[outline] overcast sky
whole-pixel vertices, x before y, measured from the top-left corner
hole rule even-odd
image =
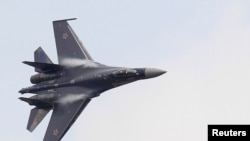
[[[185,140],[200,141],[207,141],[207,124],[250,124],[250,8],[250,2],[246,0],[211,0],[207,1],[195,0],[94,0],[71,1],[60,0],[36,2],[32,0],[9,0],[0,3],[0,12],[1,22],[0,26],[1,66],[1,95],[0,104],[2,113],[0,119],[0,140],[7,141],[42,141],[51,115],[50,113],[32,134],[26,130],[27,123],[31,106],[17,99],[21,96],[18,92],[21,88],[30,86],[29,77],[34,74],[33,68],[23,65],[22,61],[33,61],[33,51],[41,46],[56,64],[57,59],[52,22],[54,20],[70,18],[79,18],[69,22],[95,61],[108,65],[115,66],[138,67],[150,67],[161,68],[169,72],[151,80],[140,81],[105,92],[99,97],[92,100],[75,123],[61,141],[150,141],[181,141]]]

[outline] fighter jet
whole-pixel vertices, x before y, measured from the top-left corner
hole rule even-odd
[[[20,94],[28,93],[35,94],[29,98],[25,97],[20,97],[19,99],[26,102],[30,105],[36,106],[31,110],[27,126],[27,129],[31,132],[35,129],[48,113],[51,109],[53,112],[45,135],[43,141],[60,141],[73,124],[90,101],[94,98],[99,96],[103,92],[110,89],[126,84],[139,80],[141,80],[156,77],[165,73],[166,71],[154,68],[137,68],[115,67],[108,66],[94,61],[80,41],[68,22],[70,20],[75,20],[76,18],[72,19],[69,19],[53,21],[53,25],[57,51],[58,59],[59,64],[54,64],[41,47],[35,50],[34,55],[34,62],[28,61],[24,61],[23,63],[28,65],[34,67],[36,74],[30,77],[30,82],[35,85],[19,90]]]

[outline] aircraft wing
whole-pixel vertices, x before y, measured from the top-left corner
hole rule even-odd
[[[69,94],[62,94],[62,95],[56,103],[53,109],[53,111],[47,130],[43,141],[60,141],[61,137],[62,138],[72,125],[90,101],[91,99],[87,97],[84,97],[84,95],[78,94],[73,94],[75,95]]]
[[[62,20],[54,21],[53,24],[55,38],[57,50],[59,64],[61,64],[63,63],[63,59],[78,59],[93,60],[87,51],[82,44],[73,30],[70,26],[67,21],[70,20],[76,20],[74,19],[64,19],[66,20]]]

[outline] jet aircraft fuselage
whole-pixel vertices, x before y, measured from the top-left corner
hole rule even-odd
[[[42,91],[49,90],[57,88],[65,87],[69,87],[74,86],[81,87],[84,89],[90,91],[95,94],[91,96],[93,97],[97,96],[101,93],[105,91],[113,88],[119,86],[139,80],[146,79],[158,76],[166,72],[160,69],[148,68],[126,68],[114,67],[110,67],[93,62],[88,63],[83,65],[75,66],[69,66],[71,67],[64,66],[64,69],[58,72],[47,74],[47,76],[52,76],[52,77],[48,78],[49,83],[47,84],[39,83],[30,87],[24,88],[19,91],[21,93],[36,93]],[[31,77],[31,82],[36,81],[40,82],[39,79],[43,79],[43,76],[36,78]],[[53,79],[53,75],[60,78]],[[85,66],[89,64],[92,66]],[[38,80],[32,80],[33,78]]]

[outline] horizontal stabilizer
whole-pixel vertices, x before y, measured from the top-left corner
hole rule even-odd
[[[48,113],[51,109],[52,108],[44,109],[40,109],[36,107],[37,108],[34,108],[31,110],[29,120],[27,126],[27,130],[29,130],[31,132],[36,128]]]
[[[39,108],[51,108],[52,106],[53,105],[47,102],[42,101],[37,99],[27,98],[23,97],[19,97],[19,99],[23,101],[28,103],[29,105],[33,105]]]
[[[62,66],[55,64],[51,64],[45,63],[33,62],[25,61],[22,63],[29,65],[38,69],[42,72],[45,73],[46,72],[50,72],[59,70],[63,67]]]

